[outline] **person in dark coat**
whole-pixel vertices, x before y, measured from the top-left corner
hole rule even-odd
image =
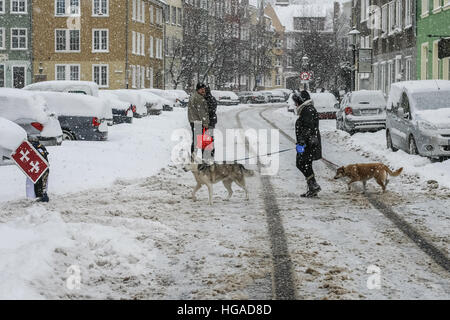
[[[214,129],[217,123],[217,101],[213,95],[211,94],[211,90],[209,86],[206,86],[205,91],[205,100],[207,101],[209,114],[209,132],[210,136],[214,138]],[[215,150],[214,145],[212,150],[207,150],[208,152],[205,151],[204,155],[210,162],[214,160],[214,158]]]
[[[300,196],[304,197],[315,197],[321,191],[321,187],[317,183],[313,169],[312,162],[322,158],[321,138],[319,128],[319,117],[309,94],[307,91],[301,91],[300,94],[294,94],[293,99],[296,105],[296,112],[298,116],[295,126],[297,147],[296,164],[297,167],[306,178],[308,191]]]

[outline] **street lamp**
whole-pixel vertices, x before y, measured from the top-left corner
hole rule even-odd
[[[353,27],[353,28],[348,34],[350,46],[353,54],[353,60],[352,73],[352,78],[351,91],[355,91],[356,75],[356,57],[357,47],[360,40],[360,32],[355,28],[357,27]]]

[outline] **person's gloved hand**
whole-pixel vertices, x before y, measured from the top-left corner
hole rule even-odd
[[[302,145],[298,144],[297,143],[296,148],[297,153],[301,154],[304,153],[305,149],[305,145]]]

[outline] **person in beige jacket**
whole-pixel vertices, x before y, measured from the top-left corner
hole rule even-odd
[[[208,129],[210,121],[209,117],[209,113],[208,104],[205,98],[206,90],[206,85],[202,83],[198,83],[196,87],[196,91],[192,94],[188,104],[188,120],[190,124],[192,131],[193,137],[193,141],[191,147],[191,154],[193,154],[195,149],[196,141],[196,136],[202,134],[204,129]]]

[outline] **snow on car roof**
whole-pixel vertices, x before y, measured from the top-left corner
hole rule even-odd
[[[108,119],[112,117],[111,110],[102,99],[95,97],[80,94],[66,93],[47,91],[43,91],[38,94],[43,96],[47,102],[50,110],[51,110],[60,116],[85,116],[103,118]]]
[[[180,99],[184,99],[189,97],[189,96],[184,90],[176,89],[172,89],[168,90],[168,91],[172,92],[177,95],[178,98]]]
[[[45,81],[31,84],[23,88],[26,90],[48,91],[63,92],[69,90],[73,91],[77,91],[77,89],[82,90],[86,88],[90,88],[90,92],[85,92],[89,95],[93,96],[98,97],[98,90],[99,92],[98,86],[95,82],[85,81],[70,81],[68,80],[58,81]]]
[[[21,127],[13,122],[7,119],[0,117],[0,148],[13,151],[27,138],[27,134],[25,130]]]
[[[446,80],[418,80],[414,81],[407,81],[392,83],[387,104],[387,109],[390,111],[393,105],[397,105],[400,101],[403,92],[407,92],[406,93],[410,99],[412,94],[431,92],[436,92],[440,90],[445,91],[450,91],[450,81]],[[414,105],[413,101],[410,102]]]
[[[325,106],[329,107],[333,107],[337,103],[337,99],[336,98],[333,94],[324,92],[326,93],[311,93],[310,95],[316,107],[325,107]]]
[[[0,115],[5,118],[14,121],[21,119],[31,119],[41,123],[47,123],[49,115],[47,104],[44,98],[38,94],[20,89],[0,89]]]
[[[228,98],[233,99],[238,100],[239,98],[234,92],[230,91],[226,91],[212,90],[211,92],[212,94],[216,99],[222,97],[230,97]]]
[[[103,91],[105,90],[100,90],[99,93],[99,98],[105,99],[109,106],[115,109],[127,110],[130,106],[130,103],[123,101],[118,98],[118,96],[111,92]]]

